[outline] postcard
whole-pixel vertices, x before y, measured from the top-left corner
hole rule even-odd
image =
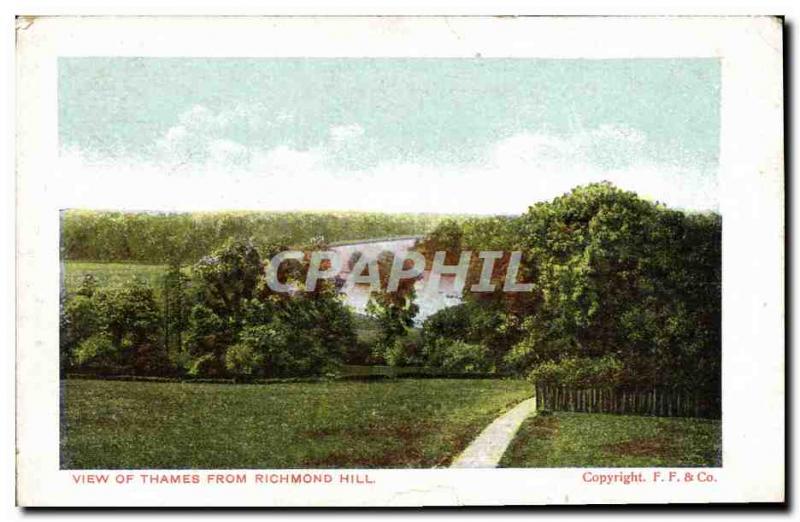
[[[21,17],[17,21],[17,504],[24,506],[444,506],[783,502],[785,498],[783,59],[780,17]]]

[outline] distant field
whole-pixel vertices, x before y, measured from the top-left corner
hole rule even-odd
[[[125,382],[92,380],[68,380],[63,383],[62,469],[104,468],[327,468],[331,467],[376,468],[434,467],[447,465],[496,415],[531,395],[530,384],[522,380],[404,379],[393,381],[367,382],[332,382],[249,385]]]
[[[525,422],[500,463],[505,467],[652,467],[721,466],[721,421],[701,419],[647,417],[618,415],[558,412],[552,415],[534,417]]]
[[[100,286],[104,286],[126,282],[139,278],[151,285],[157,291],[161,284],[161,278],[167,267],[163,265],[153,265],[129,263],[102,263],[67,261],[65,265],[64,281],[67,292],[71,293],[77,290],[86,275],[90,274],[94,276]]]

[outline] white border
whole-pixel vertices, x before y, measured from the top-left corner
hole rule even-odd
[[[18,32],[17,264],[17,312],[18,502],[23,505],[425,505],[639,502],[778,501],[784,498],[784,426],[782,60],[780,22],[772,18],[379,18],[215,18],[41,18]],[[370,470],[378,484],[368,487],[275,486],[126,488],[71,486],[68,471],[58,471],[58,213],[47,183],[57,157],[56,57],[95,55],[154,56],[409,56],[472,57],[478,52],[485,57],[718,57],[722,60],[721,209],[723,216],[723,469],[717,472],[717,483],[703,485],[586,486],[579,471],[567,469],[503,470]]]

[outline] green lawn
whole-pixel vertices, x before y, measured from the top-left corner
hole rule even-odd
[[[551,415],[533,417],[525,422],[501,461],[503,467],[652,467],[721,466],[721,422],[716,420],[557,412]]]
[[[96,279],[100,287],[128,282],[137,277],[145,281],[158,293],[162,285],[162,277],[167,268],[166,265],[152,265],[129,263],[103,263],[72,261],[66,261],[65,265],[64,282],[67,293],[73,293],[80,287],[85,275],[92,274]]]
[[[496,415],[531,395],[530,384],[520,380],[401,379],[377,382],[331,382],[242,385],[186,383],[155,383],[89,380],[68,380],[63,382],[64,406],[62,433],[62,469],[101,468],[223,468],[430,467],[447,465]]]

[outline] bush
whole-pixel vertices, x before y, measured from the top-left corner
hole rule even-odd
[[[291,344],[291,333],[286,326],[278,321],[274,321],[269,324],[249,326],[242,330],[239,343],[243,354],[248,354],[254,364],[258,364],[260,374],[272,376],[285,376],[305,373],[302,362],[292,356]]]
[[[251,241],[231,241],[223,248],[204,258],[192,268],[194,303],[188,318],[186,345],[191,355],[203,359],[190,367],[196,375],[211,376],[208,372],[277,377],[320,375],[340,363],[346,349],[357,343],[352,313],[341,301],[337,291],[329,284],[320,284],[314,292],[299,292],[292,295],[273,293],[266,283],[259,254]]]
[[[195,358],[191,362],[187,371],[188,375],[195,377],[221,377],[225,375],[225,372],[218,359],[214,354],[208,353]]]
[[[225,355],[225,366],[228,371],[234,375],[247,376],[253,376],[259,373],[263,370],[263,356],[255,351],[251,344],[243,343],[238,343],[229,347]]]
[[[423,323],[423,329],[422,338],[425,345],[432,346],[441,339],[456,340],[469,340],[472,322],[472,311],[470,305],[464,304],[460,304],[455,306],[444,308],[429,316]]]
[[[76,366],[85,368],[94,367],[108,367],[114,365],[118,357],[118,352],[115,348],[110,337],[102,332],[89,337],[81,342],[74,351],[73,361]]]
[[[394,340],[393,344],[383,349],[382,354],[387,365],[398,367],[419,365],[422,361],[419,352],[419,335],[416,330],[410,330],[406,336]]]
[[[492,362],[488,351],[484,345],[468,343],[458,340],[452,341],[440,340],[432,347],[429,358],[437,363],[437,366],[451,372],[479,373],[486,372],[493,370]]]
[[[613,355],[606,355],[601,357],[566,358],[559,361],[548,361],[537,366],[529,373],[529,379],[540,385],[555,385],[573,387],[612,386],[624,384],[624,364]]]
[[[544,380],[563,370],[565,380],[597,379],[605,371],[626,384],[651,385],[662,383],[713,390],[720,388],[721,216],[711,213],[696,213],[673,210],[618,189],[606,182],[579,187],[551,201],[535,203],[521,216],[478,225],[467,220],[461,223],[462,235],[454,224],[445,224],[421,242],[420,249],[426,252],[445,249],[522,251],[519,279],[534,284],[532,292],[513,294],[497,291],[466,295],[467,303],[436,313],[424,323],[424,348],[434,366],[442,363],[431,349],[444,339],[484,345],[491,351],[496,367],[524,375],[541,366],[537,373]],[[624,366],[624,374],[618,376],[615,369],[594,367],[612,361],[603,356],[613,357]],[[472,263],[467,285],[482,275],[480,264]],[[509,263],[505,256],[496,262],[493,283]],[[585,375],[571,375],[574,363],[584,368]]]
[[[468,344],[481,346],[484,353],[481,357],[485,358],[489,367],[499,367],[508,345],[514,337],[506,327],[503,315],[490,304],[470,301],[440,310],[426,319],[423,324],[421,340],[424,363],[430,366],[443,367],[443,354],[449,350],[441,348],[454,341],[458,341]]]
[[[187,351],[194,356],[209,354],[223,353],[229,337],[225,327],[225,322],[212,310],[203,304],[199,303],[192,307],[189,315],[187,328],[186,347]]]
[[[77,356],[73,357],[75,349],[84,341],[101,330],[102,320],[96,302],[92,297],[84,295],[77,295],[66,300],[62,306],[60,321],[60,343],[63,362],[69,364],[77,360]]]
[[[161,345],[154,343],[143,343],[136,346],[132,359],[132,366],[134,375],[165,376],[171,376],[177,373],[178,368],[168,355]]]
[[[170,360],[161,341],[160,313],[151,288],[141,281],[135,280],[119,285],[97,289],[93,277],[87,277],[78,293],[65,299],[61,313],[61,350],[63,363],[78,368],[109,372],[125,372],[148,375],[166,375],[174,373],[175,367]]]

